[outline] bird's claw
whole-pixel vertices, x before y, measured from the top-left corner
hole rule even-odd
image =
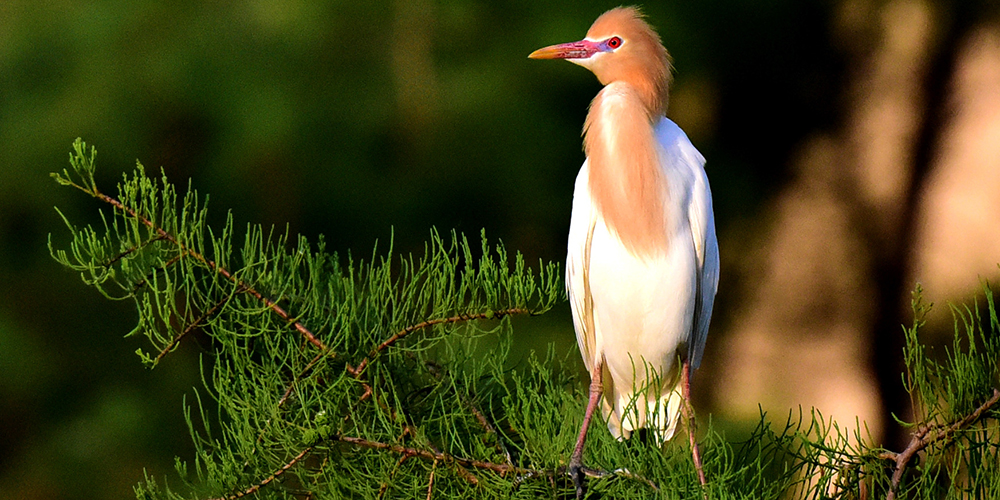
[[[584,471],[581,463],[577,462],[571,462],[568,469],[570,475],[574,484],[577,500],[583,500],[584,490],[583,483]]]

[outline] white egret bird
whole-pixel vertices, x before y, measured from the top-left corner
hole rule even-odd
[[[665,115],[672,76],[669,56],[656,32],[647,24],[636,7],[619,7],[602,14],[593,24],[583,40],[541,48],[528,55],[534,59],[564,59],[591,70],[604,86],[591,103],[583,130],[586,159],[576,179],[569,236],[566,278],[580,352],[591,375],[589,403],[569,467],[580,497],[582,493],[582,453],[590,420],[599,400],[610,432],[621,440],[640,428],[648,428],[661,444],[673,436],[684,405],[688,404],[690,372],[700,365],[718,283],[719,255],[710,190],[704,167],[705,160],[683,131]],[[692,428],[691,441],[698,473],[704,483]]]

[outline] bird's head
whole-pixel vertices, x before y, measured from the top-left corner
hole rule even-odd
[[[652,113],[659,114],[665,112],[668,95],[668,88],[672,77],[670,58],[658,35],[644,19],[637,7],[618,7],[603,14],[594,22],[583,40],[544,47],[531,53],[528,57],[534,59],[564,59],[591,70],[604,85],[619,81],[629,83],[642,93]]]

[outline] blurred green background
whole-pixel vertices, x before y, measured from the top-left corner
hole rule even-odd
[[[77,136],[97,147],[99,181],[106,191],[139,159],[153,175],[161,166],[172,181],[208,193],[215,222],[231,209],[236,223],[274,225],[314,239],[324,233],[330,249],[365,256],[393,233],[397,250],[419,251],[431,227],[477,235],[481,228],[533,261],[564,259],[573,181],[583,158],[580,134],[588,103],[601,87],[589,72],[570,64],[527,60],[527,54],[538,47],[582,38],[593,19],[616,3],[589,1],[475,1],[471,0],[171,2],[106,0],[94,2],[6,0],[0,4],[0,392],[0,499],[125,498],[144,472],[173,478],[173,456],[190,457],[191,445],[182,417],[182,397],[200,385],[197,344],[186,346],[153,371],[143,370],[135,354],[139,339],[122,339],[136,321],[130,303],[109,303],[47,257],[46,237],[64,245],[68,237],[53,205],[78,224],[97,220],[97,202],[54,183],[47,174],[66,167],[70,145]],[[847,335],[862,381],[829,390],[873,393],[874,407],[844,405],[842,414],[877,419],[900,406],[897,351],[879,332],[897,333],[920,262],[924,199],[943,161],[955,117],[962,118],[961,65],[971,37],[996,32],[997,5],[988,1],[716,0],[649,2],[643,8],[675,59],[676,79],[669,112],[708,159],[723,256],[722,285],[697,407],[739,420],[723,387],[741,387],[739,374],[758,373],[753,361],[728,355],[771,345],[782,359],[780,339],[794,338],[798,318],[747,316],[748,311],[778,311],[797,306],[811,331],[835,333],[843,294],[859,297]],[[781,235],[817,209],[817,192],[832,193],[845,216],[787,244]],[[539,323],[534,346],[557,340],[563,350],[575,349],[568,308],[562,306]],[[900,179],[902,188],[885,199],[865,197],[870,161],[876,169],[900,163],[878,179]],[[906,155],[865,156],[880,134],[897,139]],[[782,412],[797,401],[813,405],[827,400],[808,391],[771,401]],[[873,128],[882,102],[904,117]],[[814,300],[799,306],[767,291],[773,286]],[[807,270],[784,286],[782,268],[789,262]],[[974,267],[971,276],[995,274],[996,267]],[[882,62],[903,64],[882,79]],[[992,236],[998,213],[986,213]],[[791,285],[808,282],[815,286],[805,293]],[[815,161],[831,167],[816,175]]]

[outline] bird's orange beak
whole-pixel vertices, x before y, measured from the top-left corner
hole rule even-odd
[[[588,58],[600,51],[598,44],[587,40],[560,44],[537,49],[527,57],[534,59],[583,59]]]

